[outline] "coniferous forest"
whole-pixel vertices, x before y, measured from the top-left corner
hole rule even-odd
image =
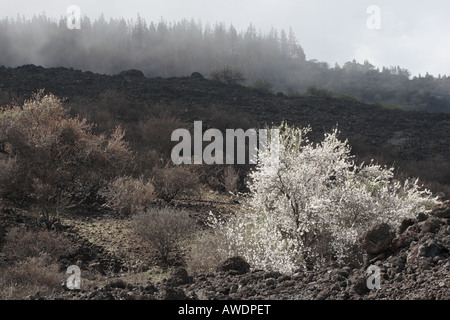
[[[245,30],[238,30],[232,25],[218,23],[211,25],[192,20],[147,22],[138,15],[137,20],[114,19],[107,20],[102,16],[94,20],[83,17],[80,29],[68,30],[66,18],[55,21],[41,14],[30,19],[18,17],[14,19],[6,18],[0,21],[0,65],[14,67],[30,63],[47,67],[65,67],[107,74],[115,74],[128,69],[139,69],[148,77],[164,77],[187,76],[194,72],[199,72],[206,76],[226,67],[240,71],[243,84],[274,92],[282,92],[290,96],[306,94],[343,97],[370,103],[379,103],[389,108],[438,112],[450,112],[450,79],[445,75],[422,75],[412,76],[408,70],[399,66],[387,66],[378,69],[368,61],[360,62],[352,60],[341,66],[333,62],[320,62],[309,56],[292,30],[272,30],[266,34],[258,31],[257,26],[251,25]]]

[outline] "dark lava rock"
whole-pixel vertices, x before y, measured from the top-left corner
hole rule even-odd
[[[354,292],[359,295],[362,295],[366,294],[371,291],[370,290],[367,285],[367,281],[366,277],[361,276],[354,279],[354,281],[352,287]]]
[[[127,285],[123,280],[117,279],[119,280],[113,280],[113,281],[109,283],[109,287],[112,288],[114,288],[125,289]]]
[[[367,231],[358,238],[359,243],[362,249],[371,254],[378,254],[388,249],[392,242],[395,236],[395,233],[390,225],[386,223],[381,223],[373,226]]]
[[[186,295],[184,291],[180,289],[171,287],[165,287],[160,293],[159,298],[162,300],[185,300],[187,299]]]
[[[414,220],[412,219],[410,219],[406,218],[408,219],[403,219],[399,227],[398,228],[398,233],[401,234],[406,231],[408,227],[414,224]]]
[[[432,218],[419,223],[419,225],[423,233],[429,232],[434,233],[440,228],[441,224],[441,223],[438,219]]]
[[[450,219],[450,201],[446,200],[442,205],[437,207],[433,210],[431,214],[436,217],[439,218],[446,219]]]
[[[191,78],[200,79],[204,79],[203,75],[201,73],[197,72],[193,72],[191,75]]]
[[[439,254],[443,247],[442,245],[438,243],[434,240],[428,240],[423,244],[419,246],[418,251],[418,255],[421,257],[428,257],[432,258]]]
[[[250,265],[241,257],[233,257],[224,261],[218,265],[216,271],[219,272],[228,272],[233,271],[237,273],[238,274],[244,274],[249,272],[250,270]]]
[[[128,77],[139,78],[143,78],[145,77],[142,71],[134,69],[129,69],[131,70],[126,70],[119,73],[119,75]]]
[[[177,286],[187,284],[191,282],[191,278],[190,278],[186,269],[181,267],[178,268],[177,268],[172,272],[171,276],[168,280],[169,283],[175,286]]]

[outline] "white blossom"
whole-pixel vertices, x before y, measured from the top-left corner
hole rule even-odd
[[[421,190],[417,180],[401,183],[394,179],[393,168],[386,168],[373,163],[356,165],[350,153],[350,147],[346,141],[339,141],[337,130],[325,135],[323,141],[318,144],[311,143],[306,136],[310,129],[294,128],[283,124],[280,129],[279,161],[273,162],[273,154],[269,148],[260,154],[256,169],[250,174],[249,191],[250,189],[249,212],[239,214],[226,223],[214,221],[213,225],[222,232],[227,242],[225,249],[229,255],[241,255],[256,268],[276,270],[282,272],[289,273],[308,264],[318,265],[322,262],[334,259],[341,262],[352,257],[358,235],[375,223],[386,222],[395,227],[406,217],[413,217],[420,212],[427,212],[436,201],[427,190]]]

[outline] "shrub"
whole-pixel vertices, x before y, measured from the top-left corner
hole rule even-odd
[[[257,90],[264,93],[273,93],[273,84],[269,82],[266,80],[258,79],[253,83],[252,87]]]
[[[7,108],[0,111],[0,145],[2,149],[2,161],[1,166],[6,167],[10,173],[7,177],[3,172],[1,179],[5,181],[0,190],[4,198],[22,206],[24,199],[33,200],[38,193],[41,199],[46,198],[48,202],[57,201],[58,197],[64,197],[75,204],[91,204],[97,200],[97,191],[109,180],[124,171],[132,161],[132,156],[126,143],[123,139],[125,133],[120,127],[116,127],[110,135],[96,135],[91,132],[92,125],[88,124],[85,119],[71,118],[63,108],[61,100],[52,95],[44,95],[42,90],[30,100],[24,103],[23,107],[16,106]],[[32,186],[53,186],[46,195],[42,193],[46,189],[35,190]]]
[[[219,190],[222,188],[222,184],[220,180],[215,176],[208,176],[207,182],[207,190]]]
[[[226,191],[229,192],[235,193],[238,189],[239,176],[238,174],[232,166],[227,166],[224,168],[223,177],[223,184],[225,188]]]
[[[193,272],[204,273],[213,272],[220,263],[228,258],[227,254],[222,248],[226,239],[223,234],[215,230],[204,231],[204,230],[195,235],[188,251],[187,260],[187,266],[190,272],[195,273]]]
[[[326,89],[320,89],[314,86],[309,86],[311,87],[308,87],[305,93],[306,96],[310,96],[327,98],[331,98],[333,97],[333,93],[330,91]]]
[[[110,89],[104,91],[99,94],[99,98],[97,103],[97,107],[101,110],[107,110],[111,114],[112,114],[115,119],[123,119],[126,113],[130,106],[128,101],[124,93],[120,92]]]
[[[65,256],[72,254],[74,252],[73,245],[69,240],[62,235],[52,231],[28,231],[17,227],[9,230],[5,236],[5,243],[3,247],[3,252],[9,261],[15,262],[24,260],[31,257],[39,257],[43,252],[51,259],[55,261],[59,258]]]
[[[49,295],[57,291],[62,289],[61,282],[64,279],[65,275],[59,271],[59,266],[45,254],[41,254],[38,256],[28,258],[8,267],[0,272],[0,299],[14,300],[16,299],[21,300],[30,295],[33,295],[38,293],[44,296]]]
[[[19,192],[17,188],[19,181],[17,178],[20,177],[20,167],[18,163],[15,158],[9,157],[0,157],[0,193],[7,198],[11,198]]]
[[[331,260],[361,262],[360,257],[355,251],[356,237],[373,224],[384,221],[396,227],[404,217],[412,217],[420,212],[425,212],[436,202],[427,190],[421,190],[416,181],[407,181],[403,184],[393,178],[393,168],[387,168],[371,163],[367,165],[356,165],[350,153],[350,148],[346,142],[339,141],[337,130],[325,135],[324,140],[318,144],[310,143],[305,135],[311,130],[291,128],[284,124],[280,128],[280,143],[278,152],[269,149],[261,153],[256,168],[250,175],[249,188],[250,192],[249,213],[238,215],[226,223],[214,222],[218,229],[222,230],[226,237],[225,245],[222,249],[229,256],[241,255],[256,268],[273,269],[283,272],[291,272],[300,267],[312,267]]]
[[[182,242],[190,237],[196,229],[196,224],[186,211],[179,210],[172,208],[166,207],[164,208],[148,210],[137,214],[133,217],[132,224],[132,228],[144,243],[148,244],[158,252],[163,264],[167,265],[171,263],[170,254],[180,250]]]
[[[199,178],[197,174],[191,171],[185,166],[179,166],[171,167],[167,166],[162,168],[158,168],[154,170],[152,182],[155,188],[155,192],[158,198],[162,199],[168,203],[172,202],[172,200],[179,196],[194,196],[198,194],[200,186]]]
[[[62,235],[52,231],[28,231],[22,228],[15,227],[9,230],[4,237],[3,253],[8,266],[0,270],[0,299],[23,299],[29,295],[33,295],[39,292],[43,295],[50,295],[56,290],[61,289],[61,282],[65,276],[60,270],[57,260],[74,254],[75,250],[72,243]]]
[[[133,214],[140,211],[145,211],[154,200],[155,199],[154,188],[150,182],[145,182],[142,177],[138,179],[130,177],[119,177],[114,180],[102,191],[102,195],[105,196],[107,205],[118,212],[118,213],[126,215]]]
[[[212,71],[210,75],[213,80],[216,80],[230,85],[231,84],[237,84],[241,83],[245,80],[243,72],[240,70],[231,66],[227,65],[227,66]]]

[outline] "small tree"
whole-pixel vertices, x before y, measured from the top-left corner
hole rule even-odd
[[[251,173],[249,186],[251,198],[249,205],[249,213],[238,215],[226,223],[213,222],[226,237],[226,244],[222,249],[230,255],[241,255],[257,268],[274,269],[285,272],[291,272],[301,266],[313,266],[331,260],[343,261],[350,258],[355,262],[361,262],[355,253],[357,236],[373,224],[380,222],[387,222],[394,226],[398,225],[403,217],[412,217],[417,213],[426,211],[435,201],[427,191],[420,191],[417,181],[408,181],[401,183],[393,178],[393,168],[385,168],[372,163],[367,165],[356,165],[350,153],[350,148],[346,142],[339,141],[337,130],[325,135],[324,140],[318,144],[310,143],[305,135],[311,130],[293,128],[282,124],[278,154],[274,153],[275,149],[262,151],[256,169]],[[278,156],[278,161],[274,161],[274,155]]]
[[[243,82],[245,80],[244,75],[242,71],[236,68],[232,67],[228,65],[224,67],[213,71],[212,71],[210,75],[212,79],[228,84],[239,84]]]
[[[132,161],[132,156],[126,143],[123,139],[125,132],[119,127],[115,128],[109,136],[103,134],[97,135],[92,133],[92,126],[84,119],[70,117],[64,108],[61,100],[52,95],[44,95],[41,90],[22,106],[15,106],[6,108],[0,111],[0,141],[1,151],[0,167],[8,170],[0,175],[0,180],[4,182],[0,187],[1,197],[22,205],[24,200],[31,200],[43,204],[61,203],[67,200],[73,205],[92,204],[97,201],[98,191],[110,180],[125,170]]]

